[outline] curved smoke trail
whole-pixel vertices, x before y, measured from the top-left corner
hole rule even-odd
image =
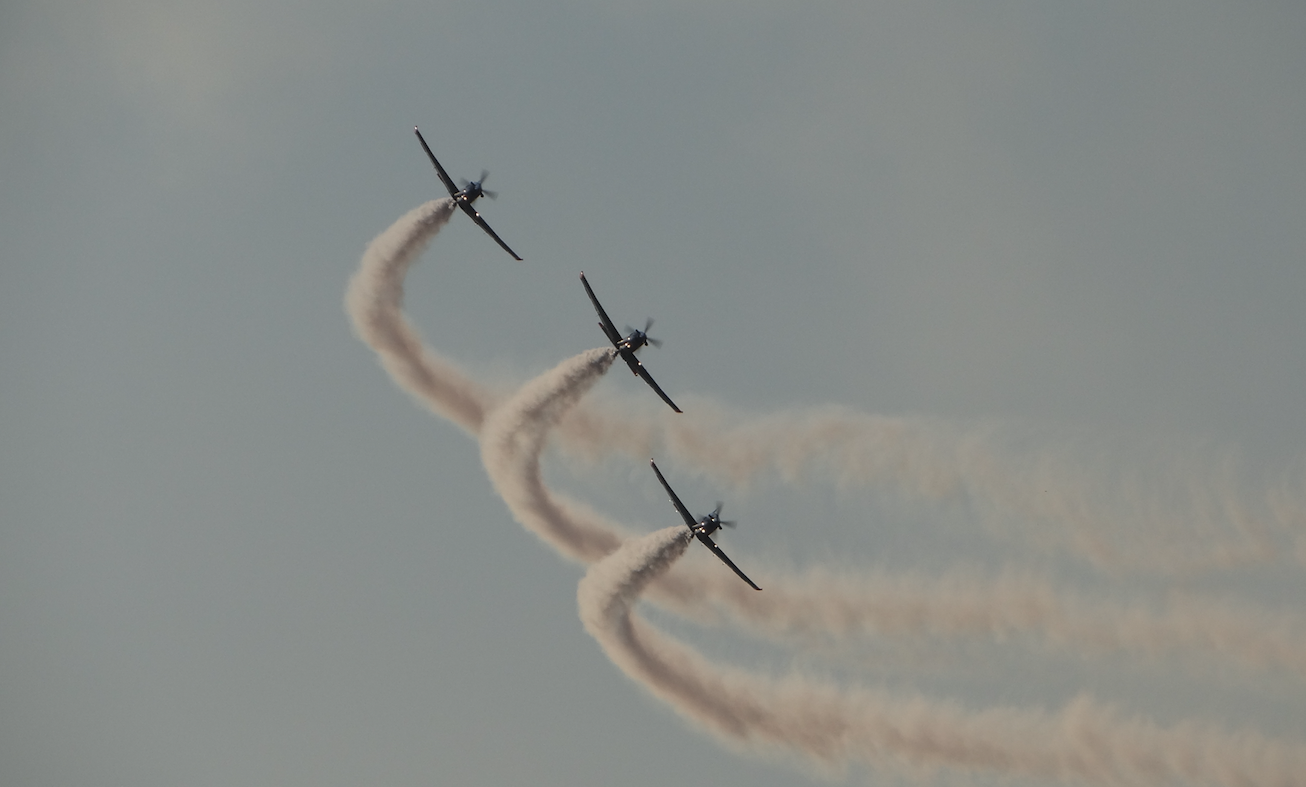
[[[406,274],[432,239],[448,221],[455,207],[451,199],[446,198],[425,203],[402,217],[369,244],[363,255],[360,268],[350,282],[346,293],[346,310],[359,337],[377,352],[383,366],[399,386],[438,415],[453,422],[474,436],[478,433],[485,414],[496,398],[487,387],[474,380],[454,364],[426,346],[402,311],[403,285]]]
[[[745,415],[707,400],[698,400],[684,418],[657,411],[635,414],[602,407],[588,408],[562,423],[562,448],[591,462],[617,451],[637,460],[650,455],[669,456],[681,467],[738,487],[770,474],[791,485],[815,479],[841,487],[878,489],[910,499],[971,505],[997,535],[1007,535],[1025,547],[1065,551],[1101,568],[1186,574],[1295,560],[1306,565],[1306,504],[1300,492],[1306,472],[1253,497],[1243,489],[1237,460],[1201,461],[1207,452],[1159,450],[1121,464],[1137,450],[1106,444],[1102,436],[1068,433],[1059,448],[1033,447],[1046,441],[1046,429],[1022,431],[994,424],[963,429],[936,420],[871,415],[836,406]]]
[[[1183,468],[1179,461],[1167,458],[1175,473],[1142,487],[1129,477],[1114,477],[1067,452],[1008,445],[1015,438],[996,427],[961,430],[929,420],[869,415],[834,406],[761,415],[740,416],[704,399],[685,417],[628,409],[588,408],[562,421],[558,434],[563,448],[594,459],[616,450],[637,459],[668,454],[683,468],[737,484],[770,472],[792,484],[804,478],[827,478],[844,487],[872,487],[923,500],[963,501],[976,506],[997,531],[1011,531],[1013,520],[1030,524],[1018,532],[1023,544],[1039,543],[1083,556],[1098,567],[1187,572],[1277,561],[1293,555],[1306,564],[1306,504],[1299,493],[1301,478],[1269,490],[1261,499],[1246,497],[1228,466]],[[393,379],[421,403],[474,435],[500,396],[425,345],[402,312],[403,281],[409,268],[455,209],[450,199],[429,202],[403,216],[369,245],[345,300],[357,334],[376,351]]]
[[[872,477],[915,488],[921,495],[944,495],[961,483],[962,475],[929,469],[949,465],[937,458],[952,441],[934,439],[921,423],[861,415],[839,408],[743,419],[706,404],[702,415],[651,417],[600,415],[573,407],[611,363],[610,350],[590,351],[537,378],[506,401],[424,344],[401,310],[404,275],[453,212],[453,202],[441,198],[407,213],[369,244],[347,294],[347,307],[358,335],[376,351],[395,382],[432,410],[477,436],[488,419],[481,451],[487,471],[517,520],[569,557],[587,563],[611,552],[628,534],[582,503],[546,490],[538,470],[550,425],[561,421],[560,436],[573,448],[595,453],[616,447],[627,453],[664,448],[683,460],[708,467],[712,456],[735,483],[764,471],[775,471],[792,484],[809,473],[829,473],[845,484]],[[702,621],[710,612],[703,602],[762,635],[793,640],[809,635],[975,636],[1000,637],[1031,632],[1053,647],[1104,652],[1120,651],[1157,657],[1184,652],[1207,652],[1255,667],[1278,667],[1306,674],[1306,629],[1296,617],[1197,598],[1175,598],[1161,610],[1096,602],[1060,592],[1044,579],[1008,573],[992,578],[960,573],[939,577],[868,572],[842,577],[817,568],[800,575],[779,576],[759,595],[726,573],[708,571],[660,586],[654,598]]]
[[[613,450],[644,458],[657,446],[705,472],[718,466],[736,483],[772,471],[790,483],[827,473],[844,484],[878,483],[915,496],[941,498],[956,494],[988,500],[997,510],[1010,489],[1019,509],[1021,484],[1032,478],[1062,484],[1060,500],[1074,500],[1080,489],[1065,467],[1046,475],[1005,474],[1005,466],[956,436],[940,438],[921,422],[874,418],[836,409],[745,420],[701,403],[703,414],[672,419],[573,408],[613,361],[610,349],[584,352],[504,398],[425,346],[402,313],[403,277],[426,244],[447,220],[453,205],[442,199],[413,210],[370,244],[350,288],[346,304],[360,336],[375,349],[398,384],[432,410],[481,438],[483,463],[516,518],[566,556],[590,563],[621,550],[627,533],[583,504],[547,490],[540,477],[540,457],[552,432],[569,448],[595,458]],[[1250,734],[1233,735],[1195,721],[1168,728],[1121,716],[1089,699],[1080,699],[1055,714],[1015,709],[965,713],[948,704],[923,700],[897,701],[796,678],[778,681],[721,668],[628,615],[628,630],[667,646],[641,655],[645,667],[673,667],[653,689],[686,714],[736,742],[777,741],[826,763],[893,761],[1034,775],[1075,776],[1109,784],[1147,774],[1225,784],[1298,784],[1281,775],[1299,760],[1300,749]],[[756,594],[725,571],[689,571],[683,566],[666,575],[646,571],[652,600],[701,620],[714,608],[720,620],[742,624],[752,631],[799,643],[814,635],[985,636],[1031,633],[1053,646],[1163,655],[1179,652],[1210,653],[1249,664],[1306,671],[1306,637],[1298,619],[1196,599],[1173,601],[1160,610],[1088,601],[1058,591],[1045,580],[1012,574],[987,579],[959,573],[937,578],[874,572],[840,577],[819,570],[768,578],[766,593]],[[837,736],[802,745],[807,735],[735,692],[736,684],[758,690],[753,702],[802,695],[790,711],[835,720]],[[1076,529],[1091,529],[1101,512],[1082,502],[1042,512]],[[1233,504],[1225,512],[1249,534],[1265,532]],[[1283,522],[1293,517],[1294,497],[1284,494],[1275,504]],[[1248,751],[1260,752],[1262,770],[1249,770]],[[1160,746],[1165,755],[1141,753],[1134,744]],[[1064,738],[1089,740],[1087,747],[1067,748]],[[849,710],[875,705],[876,714],[858,716]],[[1061,730],[1057,741],[1038,743],[1051,730]],[[704,687],[725,692],[693,698]],[[693,716],[695,702],[708,717]],[[809,704],[823,697],[835,704]]]
[[[540,473],[540,459],[549,430],[609,368],[615,356],[614,350],[594,349],[569,359],[524,385],[485,421],[480,440],[482,461],[497,492],[507,503],[517,521],[566,557],[588,564],[614,551],[626,537],[616,525],[581,503],[551,492],[544,486]]]
[[[633,614],[633,607],[643,590],[663,574],[687,547],[688,531],[675,526],[625,543],[616,552],[591,566],[578,587],[578,603],[583,624],[618,668],[683,715],[728,743],[766,752],[780,746],[834,770],[857,762],[873,768],[926,772],[939,766],[994,775],[1077,780],[1100,785],[1189,782],[1234,787],[1298,787],[1306,783],[1306,746],[1273,740],[1248,732],[1231,733],[1216,726],[1189,721],[1170,727],[1124,716],[1084,695],[1057,712],[1017,708],[995,708],[977,712],[926,698],[894,699],[875,692],[824,683],[798,674],[782,679],[718,665]]]
[[[711,621],[710,611],[755,633],[786,642],[803,642],[815,635],[835,638],[870,635],[1004,638],[1024,634],[1036,635],[1049,647],[1080,652],[1123,652],[1152,657],[1205,653],[1235,660],[1248,667],[1289,669],[1306,677],[1306,628],[1298,618],[1206,599],[1176,596],[1161,610],[1089,600],[1058,590],[1047,579],[1010,572],[993,578],[960,571],[941,577],[868,571],[852,576],[816,569],[800,574],[772,574],[764,594],[755,593],[714,563],[695,568],[681,567],[654,586],[651,600],[700,621]],[[481,435],[482,462],[493,485],[518,522],[567,558],[589,564],[615,551],[630,533],[586,505],[547,488],[540,473],[541,456],[554,425],[565,419],[615,359],[612,350],[594,349],[570,358],[525,384],[487,416]]]

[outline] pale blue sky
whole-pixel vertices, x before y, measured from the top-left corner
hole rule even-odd
[[[1118,441],[1136,463],[1154,446],[1244,457],[1251,490],[1302,468],[1306,368],[1306,6],[1290,2],[943,3],[98,3],[18,1],[0,6],[0,709],[0,782],[17,785],[696,784],[768,786],[804,782],[805,769],[728,754],[622,678],[580,628],[574,604],[578,572],[514,525],[486,481],[474,443],[409,402],[351,332],[340,301],[365,244],[404,212],[441,191],[410,130],[418,124],[454,178],[491,170],[486,218],[527,261],[516,264],[469,222],[455,216],[410,278],[407,306],[431,343],[481,373],[519,380],[602,340],[575,274],[584,269],[618,325],[654,315],[666,346],[647,359],[662,386],[685,405],[702,395],[760,412],[825,403],[954,423],[1031,422],[1050,446],[1080,429]],[[932,572],[971,558],[995,567],[1015,561],[1106,593],[1154,593],[1151,578],[1101,579],[1069,560],[969,550],[967,510],[910,510],[828,487],[727,492],[682,473],[682,494],[705,505],[722,496],[747,528],[729,536],[732,555],[882,566],[898,558]],[[1164,719],[1194,713],[1300,740],[1301,675],[1192,681],[1146,665],[1035,659],[1036,666],[918,673],[902,658],[865,679],[971,703],[1057,703],[1082,686]],[[580,479],[558,465],[550,476],[636,527],[673,523],[647,469],[632,464]],[[1300,569],[1194,579],[1193,586],[1295,609],[1305,596]],[[652,394],[616,374],[596,393],[643,407]],[[747,664],[749,646],[692,629],[684,634]]]

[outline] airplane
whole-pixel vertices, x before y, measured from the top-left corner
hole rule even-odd
[[[633,373],[640,377],[677,413],[683,413],[653,379],[634,354],[647,343],[660,348],[662,341],[647,337],[647,331],[653,323],[652,317],[648,319],[644,330],[627,327],[630,332],[625,338],[621,337],[614,325],[598,301],[583,272],[581,272],[580,278],[589,297],[592,302],[601,321],[599,325]]]
[[[658,479],[669,495],[673,505],[695,537],[709,549],[753,589],[762,590],[736,566],[709,536],[722,526],[734,527],[735,523],[721,520],[720,515],[723,503],[718,502],[712,513],[698,520],[694,519],[671,488],[652,458],[650,463]]]
[[[489,173],[483,170],[479,181],[462,181],[464,185],[462,189],[458,189],[433,154],[417,127],[415,125],[414,130],[422,146],[435,168],[438,176],[449,192],[456,204],[479,226],[516,260],[522,260],[490,227],[476,210],[472,206],[475,201],[483,195],[493,199],[498,197],[496,192],[484,190],[481,186]]]

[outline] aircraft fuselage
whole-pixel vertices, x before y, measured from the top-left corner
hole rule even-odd
[[[418,129],[414,126],[414,132],[436,171],[441,182],[447,190],[451,198],[484,232],[490,236],[508,253],[515,259],[522,260],[490,227],[473,207],[473,203],[480,197],[486,194],[481,186],[489,171],[483,170],[480,181],[468,181],[462,189],[458,189],[434,155]],[[494,192],[488,193],[493,198]]]
[[[480,198],[483,194],[479,184],[469,184],[469,186],[454,195],[454,199],[459,202],[470,205]]]
[[[719,518],[709,515],[699,520],[692,529],[697,534],[710,535],[720,529],[721,525]]]
[[[622,340],[620,349],[623,348],[633,353],[641,348],[648,343],[647,335],[642,331],[636,330]]]

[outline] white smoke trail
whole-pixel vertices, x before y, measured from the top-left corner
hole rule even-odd
[[[1122,654],[1154,660],[1181,658],[1196,664],[1204,658],[1217,658],[1250,669],[1284,670],[1306,679],[1306,625],[1299,616],[1207,597],[1174,594],[1157,606],[1088,598],[1057,587],[1045,577],[1009,570],[993,577],[970,571],[953,571],[938,576],[876,569],[845,575],[818,567],[799,574],[768,574],[765,598],[738,593],[724,601],[707,594],[699,602],[712,604],[729,619],[776,641],[795,643],[876,635],[900,638],[978,638],[1005,642],[1021,636],[1050,650],[1079,656]]]
[[[683,566],[655,586],[652,599],[699,621],[709,621],[709,605],[719,613],[718,619],[742,623],[755,633],[791,643],[807,641],[815,634],[835,638],[866,635],[1010,638],[1017,635],[1037,636],[1048,646],[1081,654],[1122,652],[1151,657],[1208,654],[1240,662],[1247,667],[1288,669],[1306,677],[1306,628],[1299,618],[1197,597],[1174,597],[1160,610],[1080,598],[1055,588],[1047,579],[1011,572],[992,578],[962,571],[939,577],[871,571],[846,576],[818,568],[801,574],[772,575],[759,595],[713,563],[695,570]],[[518,522],[568,558],[588,564],[612,553],[629,533],[584,504],[550,490],[541,477],[540,464],[550,430],[574,408],[614,360],[612,350],[598,349],[576,355],[527,383],[486,418],[481,437],[482,460],[488,476]]]
[[[1199,461],[1209,452],[1155,450],[1144,456],[1123,443],[1109,446],[1099,435],[1066,434],[1059,448],[1037,447],[1047,441],[1046,429],[1028,430],[994,424],[963,429],[926,419],[869,415],[834,406],[745,416],[707,400],[695,400],[685,417],[590,408],[564,421],[561,432],[563,449],[592,462],[615,450],[636,459],[651,455],[669,455],[679,466],[740,487],[761,475],[774,474],[791,485],[816,477],[844,488],[876,488],[905,498],[971,505],[998,532],[1014,535],[1021,543],[1082,556],[1097,568],[1188,573],[1278,562],[1306,555],[1306,503],[1299,492],[1301,484],[1283,483],[1256,497],[1243,490],[1237,460]]]
[[[684,716],[729,743],[769,753],[778,745],[833,770],[854,763],[924,775],[941,766],[969,772],[1060,780],[1073,779],[1103,786],[1187,782],[1234,787],[1292,787],[1306,784],[1306,748],[1245,731],[1234,733],[1194,720],[1167,727],[1136,717],[1125,717],[1083,695],[1054,714],[1035,709],[997,708],[972,713],[957,705],[922,698],[894,699],[875,692],[823,683],[800,675],[777,679],[739,669],[721,667],[631,613],[640,593],[684,552],[689,536],[682,528],[670,528],[627,542],[610,556],[592,565],[577,589],[580,615],[585,627],[619,668]]]
[[[598,456],[615,449],[642,459],[657,445],[706,473],[721,468],[737,483],[770,471],[790,482],[826,475],[848,485],[877,485],[927,499],[959,498],[1059,525],[1069,543],[1106,565],[1128,562],[1129,541],[1106,525],[1115,512],[1101,506],[1081,467],[1042,456],[1023,465],[997,452],[992,434],[952,435],[946,428],[906,419],[880,419],[836,409],[745,419],[699,401],[701,413],[674,421],[633,411],[598,413],[571,409],[612,362],[611,350],[592,351],[562,364],[505,400],[423,345],[402,311],[403,277],[420,252],[448,218],[453,205],[442,199],[412,211],[370,244],[346,301],[356,329],[402,388],[473,435],[482,434],[482,461],[518,520],[571,558],[589,563],[615,551],[626,536],[620,527],[580,503],[550,492],[539,477],[539,462],[552,426],[570,448]],[[776,681],[714,666],[700,655],[626,614],[630,636],[666,646],[643,654],[645,669],[662,670],[660,689],[674,706],[736,743],[782,743],[826,763],[938,765],[1032,775],[1075,776],[1102,783],[1182,778],[1219,784],[1299,784],[1277,777],[1298,767],[1300,749],[1247,734],[1235,736],[1195,721],[1167,729],[1116,714],[1091,700],[1081,699],[1055,714],[1009,708],[969,713],[939,702],[894,700],[797,678]],[[714,563],[710,572],[678,567],[649,588],[653,600],[702,620],[709,609],[756,632],[800,642],[814,635],[991,636],[1030,633],[1052,646],[1161,655],[1208,652],[1247,664],[1302,670],[1304,636],[1298,619],[1196,599],[1174,599],[1160,610],[1077,599],[1038,579],[1010,574],[991,579],[961,574],[935,578],[874,572],[841,577],[818,570],[768,579],[759,595]],[[1140,564],[1261,560],[1265,546],[1279,536],[1225,489],[1212,484],[1212,515],[1200,526],[1223,538],[1214,550],[1199,546],[1191,555],[1149,554]],[[1142,506],[1134,495],[1130,522],[1163,546],[1190,525],[1168,516],[1173,501],[1157,499]],[[1292,523],[1302,508],[1288,488],[1270,500],[1276,523]],[[774,705],[755,705],[795,693],[797,721],[775,718]],[[805,713],[819,725],[833,723],[831,737],[803,732]],[[1260,751],[1269,770],[1249,771],[1247,751]],[[1038,486],[1052,491],[1046,500],[1029,497]],[[1231,522],[1245,540],[1224,538]],[[1098,527],[1105,537],[1074,542]],[[1066,738],[1098,742],[1072,749]],[[870,706],[880,715],[851,713]]]
[[[589,564],[615,551],[629,535],[621,527],[584,504],[547,489],[540,474],[540,459],[551,428],[573,407],[611,365],[616,356],[612,349],[593,349],[572,357],[527,383],[487,416],[481,435],[482,462],[491,481],[517,521],[565,557]],[[740,604],[744,599],[732,574],[727,581],[717,572],[683,572],[658,584],[657,600],[688,616],[704,619],[703,598],[720,598]]]
[[[760,634],[794,640],[817,632],[841,637],[860,634],[1003,637],[1030,632],[1056,647],[1137,653],[1158,657],[1186,651],[1208,651],[1256,667],[1279,667],[1306,674],[1306,639],[1296,618],[1201,600],[1174,600],[1161,612],[1087,601],[1055,591],[1045,580],[1007,575],[993,580],[966,574],[937,578],[869,572],[851,578],[816,570],[803,575],[778,577],[761,597],[724,572],[677,573],[677,582],[660,585],[656,598],[703,621],[706,602]],[[793,482],[805,471],[841,474],[842,481],[880,477],[904,486],[915,483],[922,494],[941,495],[961,483],[959,475],[933,475],[922,468],[941,465],[921,447],[936,444],[927,431],[904,421],[860,416],[841,410],[731,422],[722,412],[664,420],[578,417],[572,407],[612,361],[611,351],[596,349],[530,382],[494,414],[481,448],[487,472],[519,521],[569,557],[588,563],[613,551],[625,536],[621,528],[583,504],[545,489],[538,468],[550,426],[565,414],[573,444],[594,449],[608,441],[622,447],[648,448],[656,442],[651,424],[665,423],[668,448],[676,455],[706,466],[710,454],[737,480],[769,468]],[[452,213],[452,202],[438,199],[409,212],[370,244],[348,291],[348,308],[359,335],[373,347],[398,383],[433,410],[476,435],[496,398],[490,391],[425,346],[402,314],[403,276]],[[889,446],[883,456],[869,449],[871,445]],[[848,430],[849,422],[861,420],[861,429]],[[896,454],[898,463],[881,461]]]
[[[495,399],[491,391],[425,345],[402,311],[403,282],[408,270],[428,244],[449,219],[455,207],[452,200],[447,198],[429,202],[409,212],[373,240],[364,251],[360,268],[349,284],[346,297],[346,308],[358,336],[378,353],[383,366],[399,386],[438,415],[453,422],[474,436],[478,433],[486,411]]]
[[[580,562],[593,562],[615,550],[625,537],[616,525],[582,504],[546,490],[540,475],[540,459],[550,427],[589,389],[610,366],[616,351],[596,348],[571,358],[526,384],[485,419],[480,441],[483,464],[500,497],[506,502],[517,521],[565,556]]]
[[[636,458],[669,454],[679,466],[738,484],[770,471],[791,483],[810,477],[832,479],[845,487],[876,487],[919,499],[970,502],[999,530],[1010,530],[1013,518],[1031,526],[1019,531],[1023,543],[1038,542],[1084,556],[1101,568],[1190,571],[1293,559],[1306,565],[1306,503],[1299,492],[1301,479],[1271,489],[1262,500],[1247,497],[1228,468],[1186,468],[1174,463],[1174,477],[1155,479],[1142,489],[1130,481],[1137,471],[1115,479],[1066,452],[1005,445],[1017,438],[996,426],[963,431],[927,420],[873,416],[833,406],[766,415],[739,416],[708,400],[698,400],[690,414],[673,418],[636,409],[588,408],[564,420],[558,434],[564,448],[595,458],[616,449]],[[441,198],[407,213],[367,246],[361,268],[351,282],[345,304],[359,336],[375,350],[395,382],[429,408],[475,436],[486,413],[500,397],[424,344],[402,312],[403,281],[409,268],[454,211],[453,201]]]

